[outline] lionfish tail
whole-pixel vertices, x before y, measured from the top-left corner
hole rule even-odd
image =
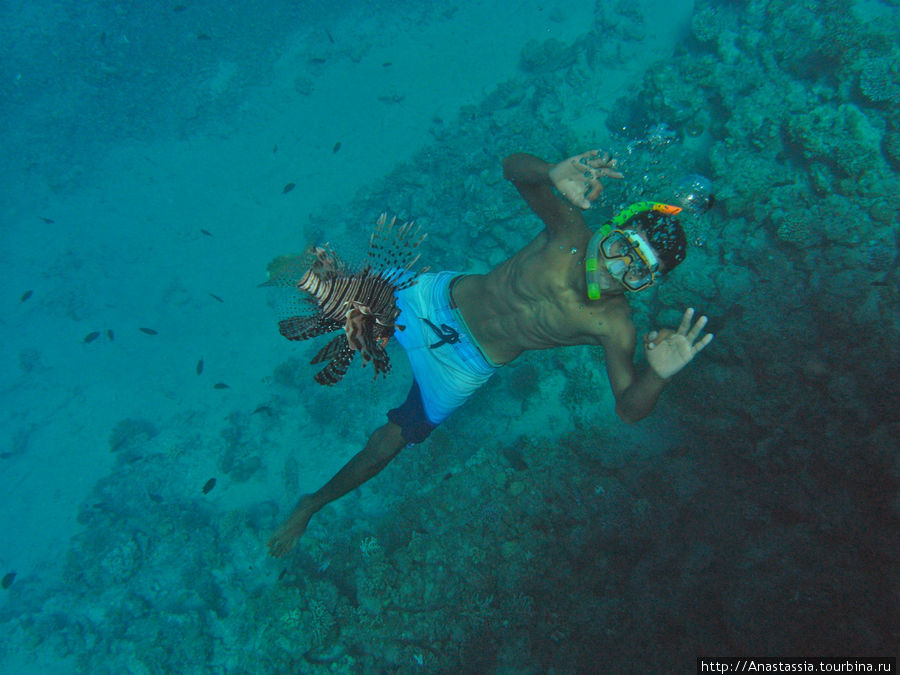
[[[342,379],[357,351],[362,355],[363,365],[371,361],[376,376],[388,374],[391,367],[385,346],[396,329],[403,329],[394,323],[400,313],[394,294],[415,284],[418,276],[429,268],[413,270],[420,257],[417,249],[427,236],[412,220],[398,225],[396,217],[389,220],[384,212],[378,219],[370,240],[365,262],[357,272],[349,269],[327,245],[311,248],[312,262],[295,285],[318,310],[313,315],[288,317],[279,322],[279,330],[288,340],[303,340],[341,329],[345,332],[327,343],[316,355],[311,363],[329,362],[314,378],[317,383],[328,385],[336,384]]]

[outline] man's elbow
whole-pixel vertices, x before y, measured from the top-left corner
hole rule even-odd
[[[502,161],[503,174],[505,179],[514,182],[521,181],[526,182],[530,182],[540,177],[540,173],[544,168],[546,163],[532,155],[526,153],[518,152],[505,157]]]
[[[519,153],[505,157],[502,161],[502,166],[504,179],[509,180],[513,180],[513,177],[515,166]]]
[[[627,424],[632,425],[637,423],[649,414],[649,411],[645,412],[641,412],[629,409],[629,408],[621,403],[617,403],[615,409],[616,413],[621,420]]]

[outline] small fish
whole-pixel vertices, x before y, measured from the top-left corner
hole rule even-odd
[[[250,414],[255,414],[264,413],[270,416],[274,416],[274,410],[270,406],[266,405],[260,405]]]
[[[382,65],[382,67],[390,67],[393,65],[392,62],[391,62],[387,61],[389,62],[384,62]]]
[[[100,335],[100,331],[94,331],[87,334],[83,339],[83,343],[90,343],[97,339]]]
[[[390,94],[380,95],[376,98],[380,101],[387,104],[397,104],[403,101],[405,97],[405,95],[395,92]]]
[[[881,287],[885,287],[889,284],[885,281],[872,281],[870,285],[873,286]]]
[[[223,382],[216,382],[218,383],[214,384],[214,389],[227,389],[231,387],[227,384]]]
[[[158,331],[154,329],[145,327],[140,327],[139,330],[144,333],[148,335],[158,335]]]
[[[115,337],[114,331],[111,329],[107,329],[106,334],[109,341],[114,341]]]
[[[162,503],[163,499],[162,496],[157,493],[148,493],[148,497],[155,503],[160,504],[158,503]]]
[[[272,153],[274,154],[278,152],[278,145],[277,144],[273,145]]]
[[[292,191],[295,187],[295,183],[291,182],[289,182],[284,186],[283,190],[283,194],[286,194]]]
[[[207,494],[215,487],[216,483],[216,478],[210,478],[204,485],[202,489],[203,494]]]
[[[310,63],[320,65],[326,63],[327,60],[324,58],[318,57],[314,57],[309,59]]]
[[[208,34],[202,33],[201,33],[197,35],[197,39],[201,41],[207,41],[211,40],[211,38]]]
[[[187,6],[183,5],[177,5],[173,7],[173,12],[177,12],[176,13],[185,11]]]
[[[3,576],[2,581],[0,584],[4,590],[10,588],[16,577],[17,573],[13,571],[14,572],[9,572]]]
[[[41,217],[41,219],[44,223],[49,224],[54,224],[55,222],[54,220],[49,218],[43,217]]]
[[[341,142],[338,142],[334,145],[333,150],[333,154],[338,152],[341,148]]]
[[[197,375],[201,375],[203,371],[204,365],[204,363],[203,358],[200,358],[196,366],[196,371]]]
[[[330,43],[332,44],[336,43],[335,42],[329,30],[327,29],[325,29],[326,34]]]
[[[210,236],[210,237],[213,236],[208,230],[204,229],[201,228],[200,231],[203,235]]]
[[[287,568],[283,568],[280,573],[278,577],[278,581],[281,581],[286,575],[287,577],[288,572]]]
[[[23,293],[23,294],[20,299],[20,303],[22,303],[26,301],[31,298],[33,294],[33,290],[28,290]]]
[[[224,302],[224,300],[219,296],[215,294],[211,293],[209,293],[210,296],[219,302]]]

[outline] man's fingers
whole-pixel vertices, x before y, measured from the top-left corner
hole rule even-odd
[[[588,163],[593,168],[597,170],[611,169],[615,169],[617,165],[616,160],[612,159],[605,159],[595,158]]]
[[[698,342],[694,345],[693,350],[694,355],[699,352],[707,346],[713,339],[713,334],[707,334]]]
[[[578,161],[596,171],[596,178],[605,177],[620,179],[624,177],[622,173],[616,170],[617,162],[609,153],[594,150],[579,156]]]
[[[593,188],[587,195],[586,198],[588,202],[594,201],[601,193],[603,189],[602,184],[598,181]]]
[[[688,308],[685,312],[680,323],[677,333],[685,336],[690,328],[694,312],[693,308]]]
[[[601,153],[598,151],[592,151],[589,155],[588,162],[593,168],[614,167],[616,166],[616,160],[612,156],[605,152]]]
[[[565,195],[570,199],[571,203],[578,207],[582,209],[587,209],[591,206],[591,202],[589,200],[589,195],[585,196],[583,193],[579,194],[573,190],[571,194]]]
[[[591,150],[569,158],[571,169],[561,177],[570,185],[561,189],[571,203],[583,209],[589,209],[592,202],[598,198],[603,189],[601,178],[610,178],[619,179],[623,178],[623,174],[615,170],[616,160],[608,153],[597,150]],[[578,171],[585,180],[584,191],[580,194],[573,194],[578,187],[571,184],[579,180],[572,171]]]
[[[705,326],[707,324],[708,320],[706,316],[701,316],[694,324],[686,336],[689,342],[693,342],[700,334],[702,330]]]
[[[573,158],[573,163],[577,162],[583,165],[587,165],[593,167],[597,161],[597,157],[599,154],[599,150],[591,150]]]

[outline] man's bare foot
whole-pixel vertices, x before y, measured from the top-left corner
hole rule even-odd
[[[300,500],[291,514],[270,539],[268,545],[270,555],[277,558],[285,555],[293,548],[306,529],[309,521],[314,513],[311,495],[305,495]]]

